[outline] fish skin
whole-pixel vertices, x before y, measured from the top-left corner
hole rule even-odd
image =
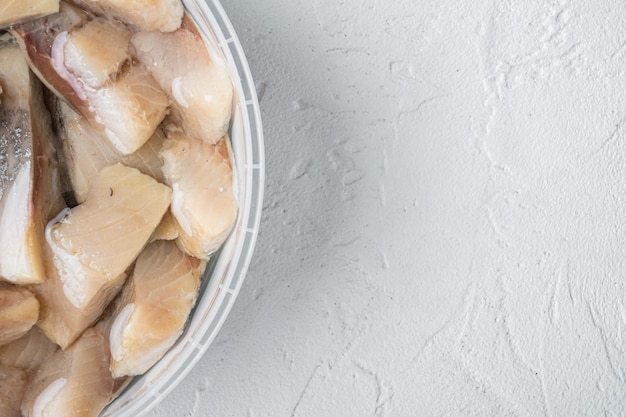
[[[43,102],[43,87],[35,75],[29,71],[24,55],[15,44],[0,43],[0,82],[3,86],[2,101],[0,108],[0,156],[0,232],[0,279],[19,284],[41,283],[45,278],[41,252],[44,240],[44,226],[64,205],[61,195],[57,156],[53,143],[50,116]]]
[[[127,270],[145,246],[164,215],[171,201],[171,189],[133,168],[118,164],[102,169],[95,180],[85,202],[71,210],[67,217],[48,228],[45,256],[49,279],[42,284],[33,287],[41,303],[41,315],[38,325],[50,339],[65,349],[88,327],[96,320],[119,291],[127,277]]]
[[[164,179],[161,169],[161,163],[158,154],[165,136],[161,129],[157,129],[150,139],[137,151],[129,155],[124,155],[120,153],[110,144],[106,138],[92,127],[86,119],[76,112],[64,101],[57,99],[53,106],[53,123],[60,139],[75,197],[78,203],[84,202],[92,182],[101,169],[120,162],[127,166],[138,169],[143,173],[150,176],[163,183]]]
[[[138,258],[134,270],[121,295],[110,329],[109,341],[112,353],[111,371],[115,377],[143,374],[158,361],[170,349],[181,334],[198,295],[200,279],[205,263],[184,253],[171,241],[159,240],[147,246]]]
[[[53,43],[59,33],[67,32],[86,23],[92,17],[87,13],[61,0],[59,13],[43,17],[36,20],[13,26],[11,31],[21,49],[25,52],[30,68],[44,84],[46,87],[65,100],[74,108],[82,112],[86,111],[89,115],[88,103],[77,94],[72,86],[55,70],[51,57]]]
[[[28,332],[38,320],[39,314],[39,302],[33,294],[25,288],[8,284],[0,284],[0,346],[8,344],[20,338]]]
[[[94,128],[105,135],[120,153],[129,154],[140,148],[152,135],[168,113],[169,100],[147,69],[140,65],[132,64],[130,45],[122,42],[108,43],[101,43],[99,39],[94,39],[102,48],[88,47],[83,52],[97,52],[107,56],[123,56],[113,60],[109,79],[97,88],[89,85],[94,79],[90,76],[83,80],[80,73],[71,71],[65,66],[67,48],[71,49],[73,35],[87,32],[93,35],[94,31],[84,31],[83,27],[91,25],[96,16],[62,1],[59,13],[13,27],[12,32],[21,48],[25,51],[30,67],[51,91],[64,100],[91,123]],[[78,70],[79,65],[72,69]]]
[[[179,236],[175,241],[183,251],[197,258],[206,259],[221,246],[232,230],[237,216],[238,207],[232,163],[232,151],[227,137],[214,145],[188,136],[178,131],[170,131],[160,153],[163,163],[162,169],[167,183],[173,190],[171,211],[177,223]]]

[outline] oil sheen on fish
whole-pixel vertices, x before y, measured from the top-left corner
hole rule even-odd
[[[50,339],[65,349],[86,328],[93,323],[120,289],[126,277],[126,272],[146,244],[161,220],[171,201],[171,189],[133,168],[118,164],[102,169],[92,183],[91,189],[84,203],[72,209],[56,223],[49,226],[46,232],[47,249],[45,253],[49,273],[48,280],[42,284],[34,287],[42,306],[41,318],[38,324]]]
[[[124,155],[119,152],[81,116],[62,100],[57,100],[53,114],[53,120],[61,141],[75,197],[78,203],[82,203],[86,197],[92,182],[101,169],[120,162],[127,166],[139,169],[143,173],[152,177],[161,182],[165,182],[160,168],[161,164],[158,154],[165,136],[159,128],[153,135],[140,149],[129,155]]]
[[[21,409],[24,417],[96,417],[105,406],[114,398],[125,381],[113,378],[109,370],[110,356],[108,345],[104,336],[98,328],[88,328],[74,344],[65,351],[59,350],[47,361],[41,367],[30,384],[25,394]]]
[[[175,342],[183,331],[183,327],[196,300],[204,262],[183,253],[174,242],[159,240],[147,246],[138,258],[132,275],[124,288],[110,332],[110,344],[112,356],[111,370],[114,376],[137,375],[145,372],[160,359]]]
[[[235,192],[231,150],[228,138],[224,138],[216,144],[212,145],[179,132],[174,131],[169,133],[168,138],[164,143],[160,154],[164,162],[162,169],[167,183],[173,190],[171,210],[177,223],[179,235],[176,242],[186,253],[201,259],[207,259],[224,241],[232,229],[237,215],[237,200]]]
[[[22,47],[26,51],[31,66],[49,88],[66,101],[110,141],[120,153],[129,154],[140,148],[152,135],[167,113],[169,99],[146,68],[140,65],[134,65],[132,61],[129,29],[119,22],[98,18],[61,1],[61,12],[14,27],[13,31]],[[106,43],[101,40],[106,34],[116,34],[108,36]]]
[[[49,114],[43,104],[41,84],[29,70],[23,52],[14,44],[0,42],[0,83],[2,90],[0,97],[0,280],[21,284],[39,283],[45,279],[41,252],[44,239],[44,226],[63,206],[61,195]]]
[[[228,129],[231,113],[233,94],[232,84],[225,66],[216,58],[212,59],[198,34],[186,28],[182,28],[172,33],[142,32],[135,34],[132,39],[139,58],[151,72],[163,90],[167,92],[172,102],[171,121],[181,126],[188,135],[205,141],[212,144],[220,140]]]
[[[28,332],[38,320],[39,314],[39,302],[32,293],[25,288],[9,284],[0,283],[0,346],[5,345],[20,338]]]

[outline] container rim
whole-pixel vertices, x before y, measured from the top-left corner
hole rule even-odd
[[[239,211],[234,230],[220,250],[212,256],[204,273],[199,297],[183,334],[166,355],[145,374],[134,378],[127,388],[102,411],[100,417],[139,417],[150,411],[176,387],[199,361],[217,335],[228,315],[241,288],[251,261],[260,225],[265,177],[265,165],[264,144],[260,108],[252,76],[242,47],[234,29],[219,0],[182,0],[188,14],[196,24],[213,56],[221,58],[230,70],[234,91],[233,116],[229,132],[235,160],[234,172],[238,186]]]

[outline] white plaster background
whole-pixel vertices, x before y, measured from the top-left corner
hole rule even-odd
[[[254,259],[238,300],[220,335],[194,370],[149,416],[283,417],[440,416],[626,416],[626,70],[626,3],[620,0],[306,0],[223,1],[245,50],[259,91],[266,138],[267,180],[263,219]]]

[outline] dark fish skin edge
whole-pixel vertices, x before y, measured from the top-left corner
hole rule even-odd
[[[59,13],[14,26],[11,31],[21,48],[26,54],[31,69],[44,84],[50,90],[59,97],[63,97],[68,103],[86,117],[91,114],[88,102],[80,98],[69,83],[58,74],[53,65],[51,55],[53,42],[58,33],[72,29],[76,25],[70,18],[66,18],[63,14]],[[85,12],[75,12],[85,20],[90,17]]]
[[[52,138],[59,166],[59,174],[61,185],[62,195],[67,207],[72,208],[78,205],[72,186],[68,167],[63,149],[63,144],[61,138],[63,128],[64,120],[59,113],[58,108],[59,98],[48,89],[44,89],[44,103],[52,118],[52,128],[53,134]]]

